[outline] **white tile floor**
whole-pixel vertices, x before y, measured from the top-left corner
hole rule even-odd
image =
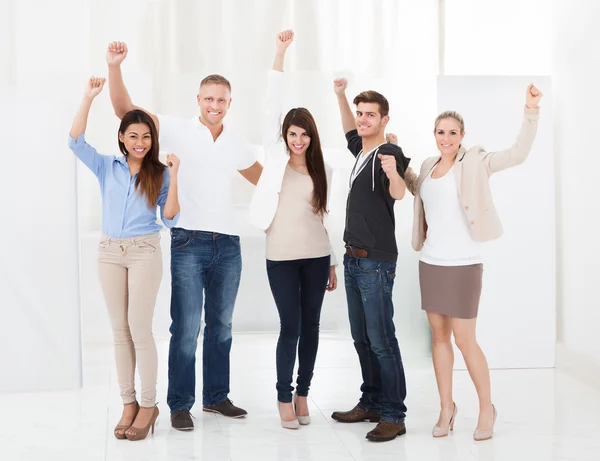
[[[162,413],[154,436],[140,442],[119,441],[113,438],[112,429],[119,417],[121,409],[110,345],[87,344],[85,348],[84,371],[85,386],[82,390],[36,394],[0,394],[0,460],[9,461],[186,460],[235,461],[340,460],[414,461],[455,460],[515,461],[528,460],[600,460],[600,441],[596,436],[600,428],[600,376],[596,382],[583,381],[559,369],[492,371],[494,400],[499,412],[496,435],[492,441],[475,443],[471,436],[477,417],[477,403],[473,387],[466,372],[455,373],[455,399],[459,408],[454,434],[448,438],[435,440],[429,434],[437,416],[437,397],[434,376],[428,359],[413,357],[405,353],[408,387],[407,435],[390,442],[377,444],[366,441],[365,435],[374,425],[370,423],[344,425],[329,419],[333,410],[350,408],[356,403],[360,378],[357,359],[350,339],[334,334],[323,334],[309,402],[313,423],[296,431],[284,430],[279,426],[274,393],[275,372],[274,363],[276,335],[236,335],[232,356],[232,400],[249,411],[249,417],[244,420],[233,420],[202,412],[199,406],[194,407],[196,430],[187,434],[171,429],[165,400],[168,342],[159,340],[159,406]]]

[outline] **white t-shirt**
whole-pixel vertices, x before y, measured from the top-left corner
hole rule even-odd
[[[424,207],[427,226],[426,239],[419,259],[428,264],[443,266],[458,266],[482,263],[481,244],[472,238],[468,221],[461,204],[456,183],[454,172],[451,168],[442,178],[433,179],[430,173],[421,185],[420,192]]]
[[[241,231],[241,218],[238,210],[234,209],[231,198],[234,177],[239,174],[238,170],[247,169],[255,163],[256,159],[250,144],[242,137],[233,132],[226,124],[215,142],[209,129],[201,123],[198,117],[187,119],[161,115],[157,115],[159,122],[159,139],[161,151],[176,154],[181,160],[178,188],[181,213],[178,226],[185,229],[236,235]]]

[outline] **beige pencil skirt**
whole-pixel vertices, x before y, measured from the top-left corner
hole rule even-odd
[[[419,277],[421,293],[422,309],[428,312],[437,313],[451,317],[469,319],[477,317],[482,287],[483,264],[477,264],[462,266],[442,266],[432,265],[419,261]]]

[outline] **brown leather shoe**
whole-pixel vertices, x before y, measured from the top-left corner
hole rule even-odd
[[[343,412],[336,411],[330,416],[335,420],[339,422],[348,423],[353,423],[366,421],[373,422],[380,422],[380,414],[373,412],[368,412],[364,410],[357,405],[352,410]]]
[[[228,399],[218,404],[214,405],[206,405],[203,407],[203,411],[208,412],[220,414],[227,417],[234,418],[240,418],[244,417],[248,414],[244,409],[237,407]]]
[[[398,436],[406,434],[406,428],[404,423],[397,424],[385,421],[382,421],[378,423],[375,429],[374,429],[367,434],[366,438],[371,441],[378,442],[390,441],[394,439]]]

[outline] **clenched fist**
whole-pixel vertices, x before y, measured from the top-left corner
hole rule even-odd
[[[123,61],[126,58],[128,50],[126,44],[123,42],[111,42],[108,47],[106,55],[107,62],[109,66],[119,66]]]
[[[344,93],[346,89],[348,84],[347,79],[343,78],[339,78],[334,80],[334,90],[335,94],[340,95]]]
[[[173,176],[177,174],[180,163],[180,159],[174,154],[173,155],[172,153],[167,155],[166,162],[170,175]]]
[[[97,77],[91,77],[88,82],[88,83],[84,92],[84,96],[91,99],[95,98],[102,90],[106,80],[105,78]]]
[[[380,159],[382,167],[386,175],[390,180],[395,179],[400,176],[396,168],[396,160],[394,155],[385,154],[378,154],[378,158]]]
[[[288,30],[281,32],[277,35],[276,44],[276,50],[277,54],[285,54],[287,49],[294,39],[294,32],[291,30]]]
[[[393,144],[398,145],[398,136],[392,133],[387,133],[386,136],[386,141],[389,143]]]
[[[537,107],[543,95],[532,83],[527,87],[526,96],[526,103],[527,107],[532,108]]]

